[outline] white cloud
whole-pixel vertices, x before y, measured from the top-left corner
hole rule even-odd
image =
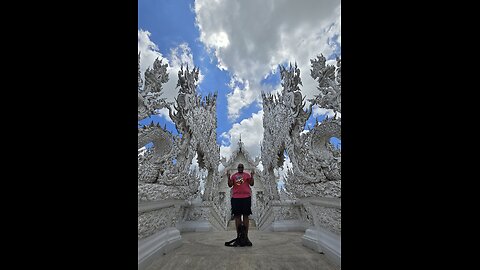
[[[243,89],[238,86],[233,87],[233,92],[227,94],[228,108],[228,118],[231,120],[236,120],[240,115],[240,110],[245,107],[251,104],[258,96],[252,91],[250,91],[249,80],[245,81]],[[236,84],[231,82],[230,86]]]
[[[224,133],[220,134],[220,138],[222,139],[221,145],[224,146],[229,145],[230,143],[230,137],[227,132],[222,132]]]
[[[230,42],[228,36],[225,32],[222,31],[217,33],[213,33],[207,38],[208,40],[208,44],[217,48],[225,48],[229,46]]]
[[[228,132],[228,136],[230,139],[230,145],[226,146],[222,145],[220,148],[220,155],[226,157],[228,161],[228,159],[236,148],[241,134],[241,139],[245,146],[245,148],[253,159],[261,154],[260,145],[263,139],[263,110],[252,114],[252,116],[243,120],[239,123],[235,123],[232,127]]]
[[[280,64],[296,61],[301,71],[301,77],[303,84],[302,91],[307,98],[311,98],[318,93],[316,81],[310,77],[310,60],[321,54],[328,57],[336,50],[338,45],[332,41],[334,36],[338,36],[337,43],[341,43],[340,22],[340,0],[329,0],[325,1],[311,0],[296,1],[280,0],[246,0],[242,1],[228,0],[220,1],[196,0],[194,9],[196,14],[196,20],[200,33],[200,40],[217,56],[220,67],[228,70],[239,79],[248,82],[249,86],[243,88],[231,87],[232,93],[228,96],[229,116],[234,119],[238,116],[240,110],[255,101],[265,87],[261,85],[261,80]]]
[[[318,105],[314,105],[313,107],[312,105],[312,113],[313,117],[321,116],[326,115],[328,118],[332,118],[335,114],[335,112],[331,109],[327,109],[318,107]],[[335,118],[341,118],[341,113],[337,112],[337,117]]]
[[[332,109],[329,109],[321,108],[316,105],[312,106],[312,113],[313,117],[321,116],[325,115],[329,118],[333,117],[335,113],[334,112]]]
[[[151,32],[138,29],[138,50],[140,53],[140,65],[141,75],[144,79],[144,73],[149,66],[151,68],[156,58],[163,61],[161,62],[165,64],[169,62],[159,51],[158,46],[150,40]]]
[[[226,146],[222,145],[221,147],[220,145],[220,155],[221,157],[225,157],[228,160],[231,156],[233,151],[232,147],[228,146]]]
[[[168,109],[167,108],[163,108],[157,111],[157,115],[164,118],[169,122],[173,124],[174,123],[171,118],[170,118]]]
[[[140,63],[141,76],[144,77],[144,73],[148,67],[152,68],[154,62],[157,57],[162,60],[162,64],[168,63],[167,71],[169,78],[168,82],[163,85],[163,93],[162,97],[166,98],[166,102],[174,102],[174,98],[176,98],[178,94],[178,88],[176,89],[178,78],[178,72],[183,62],[185,70],[187,63],[190,71],[194,68],[193,56],[191,50],[187,43],[183,43],[175,47],[170,49],[170,54],[167,59],[158,51],[158,47],[150,38],[151,33],[147,31],[139,29],[138,32],[138,50],[141,54]],[[203,80],[204,76],[200,70],[199,75],[199,85]]]

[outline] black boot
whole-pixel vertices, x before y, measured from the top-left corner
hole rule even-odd
[[[247,238],[246,241],[246,246],[252,246],[252,242],[249,240],[248,235],[248,231],[246,237]]]

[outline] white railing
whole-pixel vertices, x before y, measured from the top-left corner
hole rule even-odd
[[[313,205],[325,207],[336,208],[341,209],[341,200],[342,199],[338,198],[320,197],[318,198],[308,198],[302,199],[300,200],[302,204],[305,203],[309,203]]]
[[[154,234],[164,229],[172,227],[176,227],[177,223],[182,221],[182,208],[191,204],[187,201],[183,200],[163,200],[159,201],[142,202],[138,204],[138,240],[142,239]]]
[[[183,200],[163,200],[161,201],[156,201],[142,202],[138,204],[138,211],[139,221],[138,226],[139,230],[138,249],[138,269],[141,270],[145,269],[151,262],[162,254],[178,247],[182,244],[181,234],[179,230],[175,228],[175,219],[181,218],[182,208],[191,204],[190,202]],[[158,212],[151,215],[152,212]]]
[[[257,227],[261,230],[282,231],[296,231],[301,230],[305,232],[302,238],[302,244],[316,251],[324,253],[327,259],[333,263],[341,267],[341,198],[317,197],[305,198],[297,200],[275,201],[270,201],[260,214]],[[298,219],[292,219],[293,215],[285,217],[285,213],[299,210],[294,214],[299,214]]]
[[[300,230],[298,229],[304,230],[311,225],[316,226],[321,226],[319,214],[323,212],[320,208],[326,209],[328,215],[332,212],[338,212],[341,208],[341,198],[319,197],[312,197],[310,198],[306,198],[295,200],[272,200],[263,210],[257,222],[257,227],[262,230],[278,229],[283,230]],[[289,211],[296,211],[295,215],[299,215],[296,221],[290,217],[284,218],[278,215],[279,209],[286,210],[287,207]],[[339,226],[335,226],[333,232],[338,233]],[[271,227],[271,224],[277,224],[277,229]],[[338,217],[334,216],[339,222]],[[309,215],[308,220],[306,215]]]
[[[160,201],[154,201],[142,202],[138,204],[138,211],[139,215],[141,213],[153,211],[174,206],[175,207],[182,207],[191,205],[191,202],[183,200],[164,200]]]

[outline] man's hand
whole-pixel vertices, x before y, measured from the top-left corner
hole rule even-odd
[[[227,170],[227,183],[229,187],[232,187],[233,185],[233,181],[231,180],[231,176],[229,172]]]

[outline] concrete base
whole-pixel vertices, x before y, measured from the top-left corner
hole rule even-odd
[[[211,225],[209,221],[187,221],[185,222],[180,223],[176,226],[182,233],[185,232],[206,232],[213,231],[214,229],[212,225]]]
[[[173,228],[167,228],[155,234],[145,238],[138,241],[138,270],[142,270],[147,268],[152,262],[164,253],[168,252],[182,245],[182,241],[179,229]]]
[[[276,221],[272,223],[269,229],[272,231],[279,232],[295,231],[299,231],[304,232],[306,228],[305,229],[305,225],[301,222],[297,220],[284,220],[280,221]]]
[[[341,267],[341,237],[326,230],[322,228],[310,228],[305,231],[305,233],[302,237],[302,244],[307,247],[324,254],[329,261],[338,266]]]
[[[192,232],[182,233],[182,246],[167,254],[160,257],[149,266],[147,270],[222,270],[247,270],[262,269],[301,270],[306,269],[339,270],[339,268],[327,261],[325,254],[321,254],[302,245],[301,238],[304,232],[269,232],[254,230],[249,232],[249,237],[254,246],[248,247],[228,247],[224,246],[224,242],[233,239],[237,233],[233,231]]]

